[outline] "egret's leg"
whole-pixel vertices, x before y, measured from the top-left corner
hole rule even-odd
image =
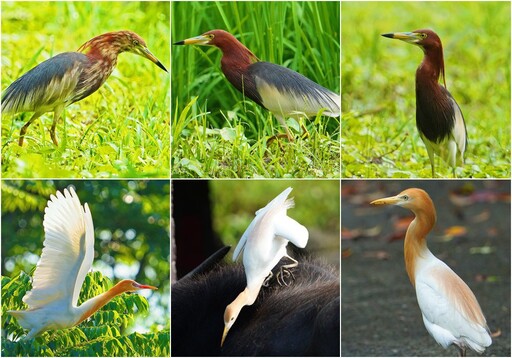
[[[286,281],[286,277],[291,277],[294,281],[295,277],[293,274],[291,269],[297,266],[298,266],[298,261],[294,259],[287,255],[283,256],[286,257],[293,261],[293,263],[281,266],[279,271],[277,275],[278,284],[288,286],[288,284]]]
[[[35,120],[41,116],[44,112],[35,112],[28,122],[22,127],[20,131],[20,135],[19,142],[18,141],[19,146],[22,146],[24,141],[24,137],[28,128]]]
[[[269,282],[273,276],[273,272],[272,274],[271,270],[269,274],[263,283],[262,286],[267,287],[269,286]]]

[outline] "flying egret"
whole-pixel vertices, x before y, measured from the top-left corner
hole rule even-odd
[[[142,289],[149,289],[156,290],[156,287],[140,284],[132,280],[123,280],[107,291],[77,306],[80,291],[87,272],[91,269],[94,255],[94,229],[91,213],[87,204],[82,207],[74,190],[71,186],[69,190],[65,189],[63,194],[57,191],[56,196],[52,195],[47,205],[43,223],[45,234],[44,247],[33,277],[32,290],[27,292],[22,300],[30,307],[24,311],[7,311],[15,317],[23,328],[30,331],[24,339],[30,339],[47,330],[70,328],[80,323],[89,317],[116,296],[126,292],[132,292]]]
[[[432,229],[436,221],[436,212],[432,200],[424,190],[412,188],[404,191],[396,196],[375,200],[371,205],[394,205],[401,206],[410,210],[415,214],[415,218],[408,227],[404,243],[404,254],[406,270],[410,280],[416,291],[417,300],[422,314],[424,325],[431,336],[445,349],[452,345],[457,347],[462,357],[468,347],[481,355],[492,342],[485,318],[477,300],[473,293],[463,280],[442,261],[433,255],[428,248],[426,242],[426,236]]]
[[[233,260],[237,259],[243,249],[243,262],[247,284],[246,288],[237,296],[235,300],[226,307],[224,315],[224,330],[221,341],[222,346],[229,330],[236,320],[242,308],[247,305],[251,305],[255,302],[261,287],[273,269],[284,256],[295,262],[286,266],[287,269],[298,265],[297,261],[287,254],[286,247],[289,241],[298,247],[302,248],[306,246],[309,234],[307,229],[296,221],[286,215],[288,209],[294,206],[294,199],[286,199],[292,190],[290,186],[264,207],[256,212],[255,217],[242,236],[234,251]]]

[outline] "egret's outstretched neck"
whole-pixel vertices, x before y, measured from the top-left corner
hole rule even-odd
[[[426,236],[432,229],[436,221],[436,214],[432,203],[431,206],[421,210],[413,210],[416,216],[409,226],[405,237],[404,246],[404,255],[406,270],[413,287],[415,284],[415,271],[417,259],[428,251],[426,243]]]
[[[106,304],[112,299],[116,296],[121,294],[127,291],[126,286],[123,280],[107,291],[99,295],[88,300],[78,307],[77,310],[80,314],[78,321],[74,324],[78,324],[80,323],[89,317]]]

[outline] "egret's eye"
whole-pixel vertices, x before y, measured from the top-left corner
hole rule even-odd
[[[403,195],[402,198],[403,200],[408,201],[409,200],[409,196],[407,195]]]

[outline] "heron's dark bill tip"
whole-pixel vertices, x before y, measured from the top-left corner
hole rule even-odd
[[[381,36],[390,38],[394,38],[394,33],[388,33],[384,34],[381,34]]]
[[[172,45],[185,45],[185,41],[183,40],[181,41],[176,42]]]
[[[155,63],[158,67],[162,69],[166,72],[168,72],[168,71],[163,64],[159,61]]]

